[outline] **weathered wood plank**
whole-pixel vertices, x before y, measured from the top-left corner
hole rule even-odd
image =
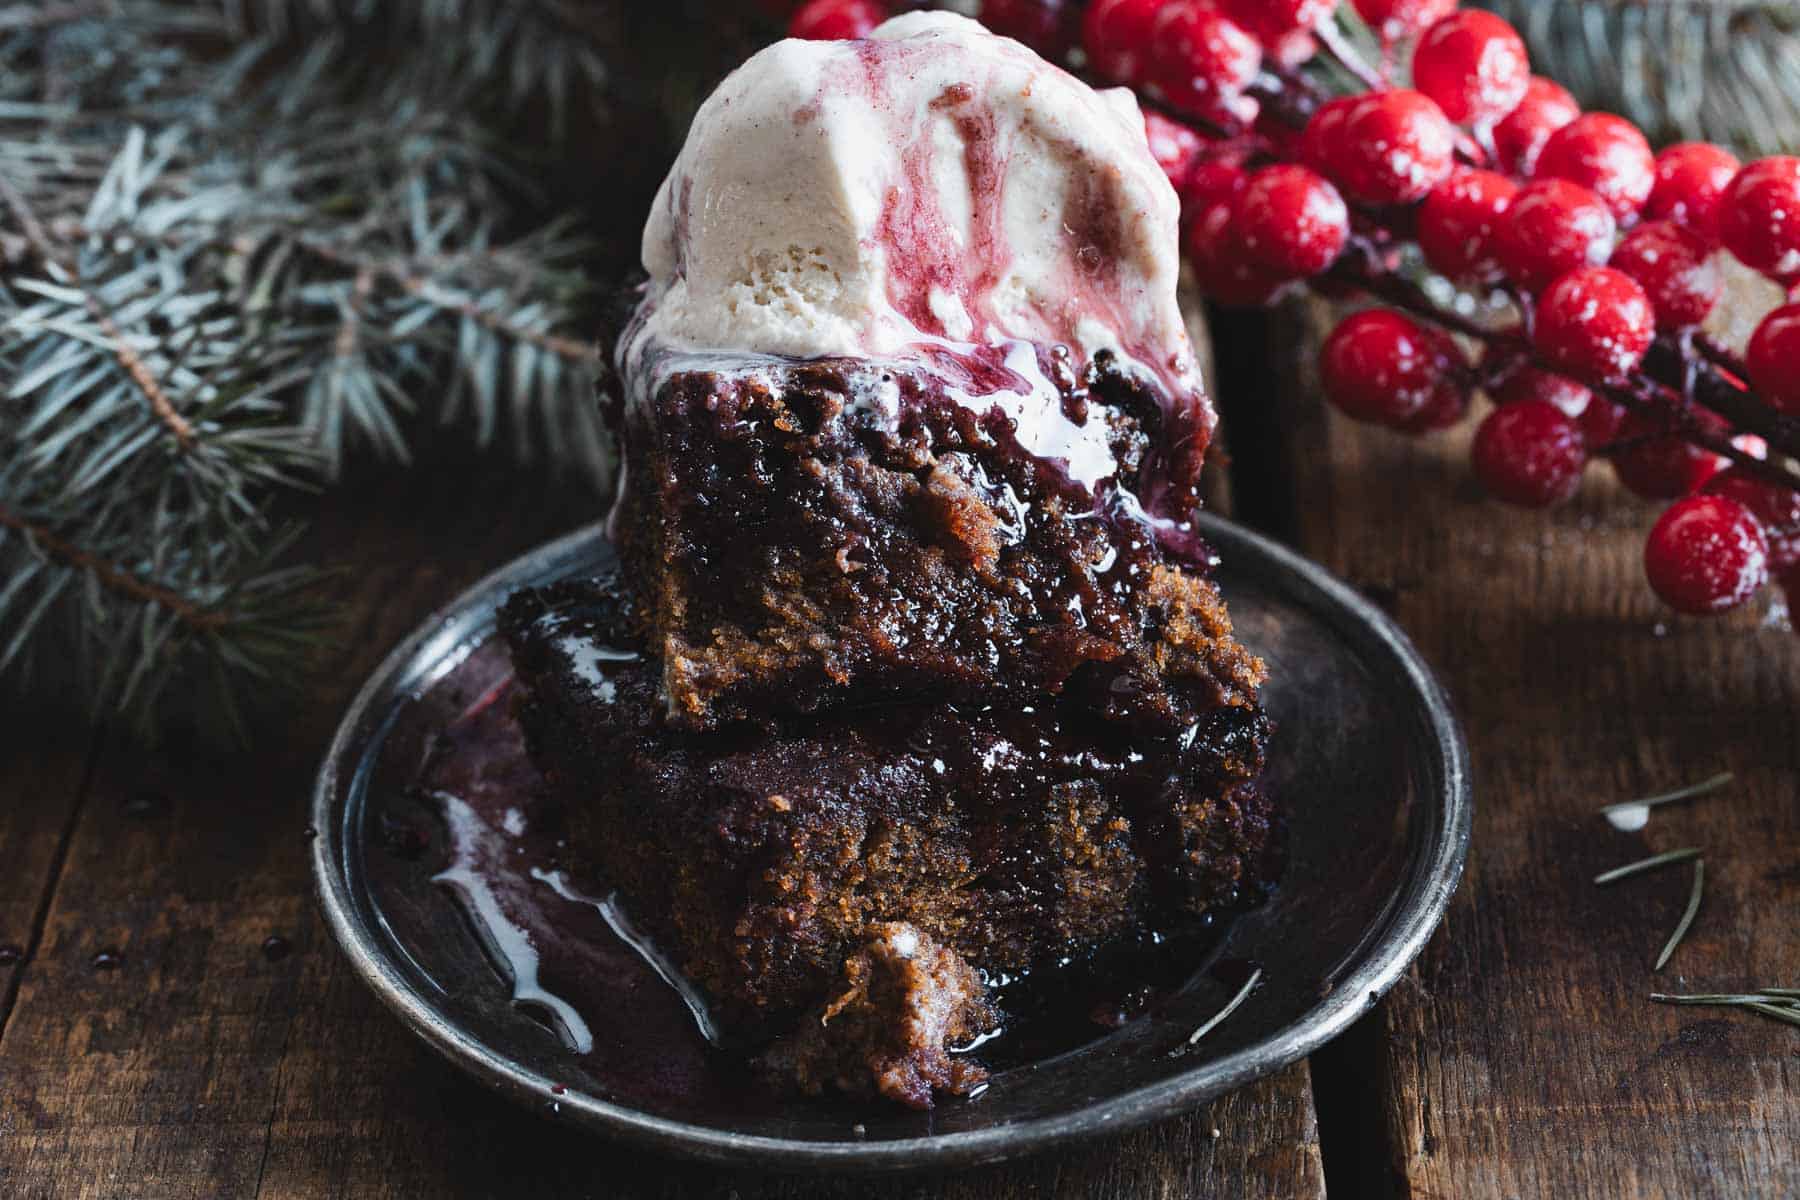
[[[1389,607],[1451,687],[1471,740],[1478,796],[1474,857],[1444,929],[1385,1007],[1386,1036],[1370,1040],[1393,1155],[1386,1184],[1411,1196],[1540,1195],[1800,1195],[1800,1041],[1792,1027],[1719,1011],[1651,1006],[1647,992],[1733,989],[1800,980],[1794,913],[1800,910],[1800,639],[1750,613],[1715,622],[1679,620],[1658,607],[1641,576],[1642,540],[1655,511],[1625,495],[1597,468],[1576,505],[1545,515],[1509,511],[1480,497],[1465,466],[1470,430],[1415,443],[1325,413],[1311,368],[1324,310],[1317,307],[1271,355],[1283,367],[1278,411],[1289,440],[1297,544]],[[1589,882],[1602,869],[1688,843],[1708,849],[1707,897],[1691,936],[1661,976],[1649,968],[1685,902],[1691,876],[1679,870],[1600,890]],[[1715,799],[1660,811],[1641,834],[1615,832],[1594,812],[1601,804],[1700,779],[1719,770],[1736,771],[1739,783]]]

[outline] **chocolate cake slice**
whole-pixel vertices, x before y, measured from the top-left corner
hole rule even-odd
[[[1127,932],[1191,917],[1259,894],[1270,831],[1270,809],[1257,788],[1267,722],[1247,706],[1217,709],[1194,744],[1129,738],[1062,700],[1035,706],[886,705],[697,734],[674,727],[662,715],[659,666],[637,638],[632,601],[616,576],[519,594],[503,609],[502,626],[522,687],[519,711],[533,756],[566,809],[570,842],[586,868],[619,893],[715,1006],[715,1016],[737,1044],[752,1051],[787,1034],[768,1060],[794,1084],[872,1090],[917,1103],[918,1078],[952,1089],[976,1077],[944,1066],[945,1044],[982,1032],[993,1019],[962,969],[1000,974],[1079,956]],[[923,947],[935,977],[963,980],[956,1001],[925,1002],[894,961],[896,930]],[[936,1034],[915,1048],[915,1067],[900,1071],[891,1037],[876,1054],[865,1040],[896,1023]],[[801,1019],[836,1005],[850,1014],[819,1029]],[[845,1065],[868,1053],[885,1066],[858,1073]]]
[[[621,419],[628,472],[610,526],[645,599],[645,630],[663,670],[663,693],[673,721],[694,728],[888,698],[997,702],[1068,692],[1101,714],[1162,732],[1189,725],[1213,708],[1253,703],[1262,665],[1239,646],[1190,524],[1204,438],[1192,426],[1171,425],[1153,390],[1103,353],[1077,378],[1066,357],[1020,346],[957,388],[954,364],[940,358],[934,371],[840,359],[765,365],[751,372],[681,370]],[[1027,449],[1048,442],[1073,450],[1052,460]],[[1164,518],[1150,518],[1140,498],[1149,495]]]

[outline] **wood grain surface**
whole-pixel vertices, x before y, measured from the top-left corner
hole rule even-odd
[[[437,1058],[384,1011],[337,956],[311,903],[302,820],[312,772],[338,711],[377,659],[424,615],[499,562],[591,517],[596,501],[574,489],[534,489],[473,462],[347,486],[314,533],[314,549],[353,566],[342,586],[352,616],[307,705],[245,755],[174,747],[149,755],[105,734],[90,738],[41,713],[7,713],[0,751],[0,944],[28,951],[24,964],[0,967],[0,1197],[543,1197],[718,1198],[1307,1197],[1338,1196],[1774,1196],[1800,1194],[1800,1037],[1790,1028],[1734,1014],[1652,1007],[1647,992],[1798,982],[1800,640],[1747,616],[1714,623],[1676,621],[1653,606],[1635,564],[1650,511],[1612,496],[1598,474],[1577,506],[1548,516],[1512,514],[1478,498],[1462,465],[1467,432],[1418,444],[1366,431],[1323,412],[1308,372],[1316,309],[1278,322],[1232,320],[1220,366],[1235,457],[1225,505],[1325,562],[1394,612],[1449,683],[1470,732],[1479,791],[1475,857],[1446,927],[1379,1013],[1316,1057],[1187,1117],[1107,1143],[951,1177],[869,1181],[774,1178],[700,1169],[622,1149],[495,1098]],[[1662,977],[1649,968],[1687,893],[1680,870],[1601,891],[1588,882],[1599,869],[1685,843],[1707,847],[1710,888],[1692,935]],[[1642,834],[1617,834],[1593,813],[1598,805],[1723,770],[1740,782],[1714,799],[1662,811]]]

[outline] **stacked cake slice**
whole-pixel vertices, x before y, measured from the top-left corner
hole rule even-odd
[[[1174,300],[1176,204],[1128,96],[1096,93],[1010,42],[945,13],[889,21],[866,43],[781,43],[753,57],[703,106],[645,230],[648,285],[616,353],[622,385],[611,402],[624,453],[620,493],[608,525],[624,562],[618,575],[519,595],[504,611],[533,755],[570,812],[571,842],[708,995],[732,1041],[794,1086],[880,1094],[916,1106],[978,1085],[985,1072],[957,1049],[1004,1023],[982,980],[1080,957],[1118,938],[1236,903],[1262,882],[1271,815],[1256,786],[1269,730],[1256,701],[1263,667],[1235,641],[1195,524],[1198,473],[1214,426]]]

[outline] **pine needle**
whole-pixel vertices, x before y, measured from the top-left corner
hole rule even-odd
[[[1685,911],[1654,964],[1653,971],[1660,971],[1667,963],[1688,932],[1700,907],[1704,884],[1704,859],[1695,859],[1693,884]]]
[[[1634,808],[1652,808],[1663,805],[1701,797],[1718,791],[1733,781],[1734,775],[1729,772],[1723,772],[1697,783],[1682,788],[1641,799],[1605,805],[1599,811],[1602,815]]]
[[[1697,847],[1685,847],[1660,854],[1603,872],[1594,878],[1593,883],[1603,886],[1653,870],[1698,858],[1703,851]]]
[[[1239,991],[1222,1009],[1190,1035],[1187,1042],[1189,1046],[1195,1045],[1206,1035],[1232,1015],[1246,1000],[1260,980],[1263,973],[1262,968],[1258,967],[1254,970]]]
[[[1766,988],[1750,993],[1693,994],[1687,995],[1652,993],[1649,998],[1654,1002],[1669,1005],[1725,1007],[1745,1009],[1796,1026],[1800,1026],[1800,989]]]

